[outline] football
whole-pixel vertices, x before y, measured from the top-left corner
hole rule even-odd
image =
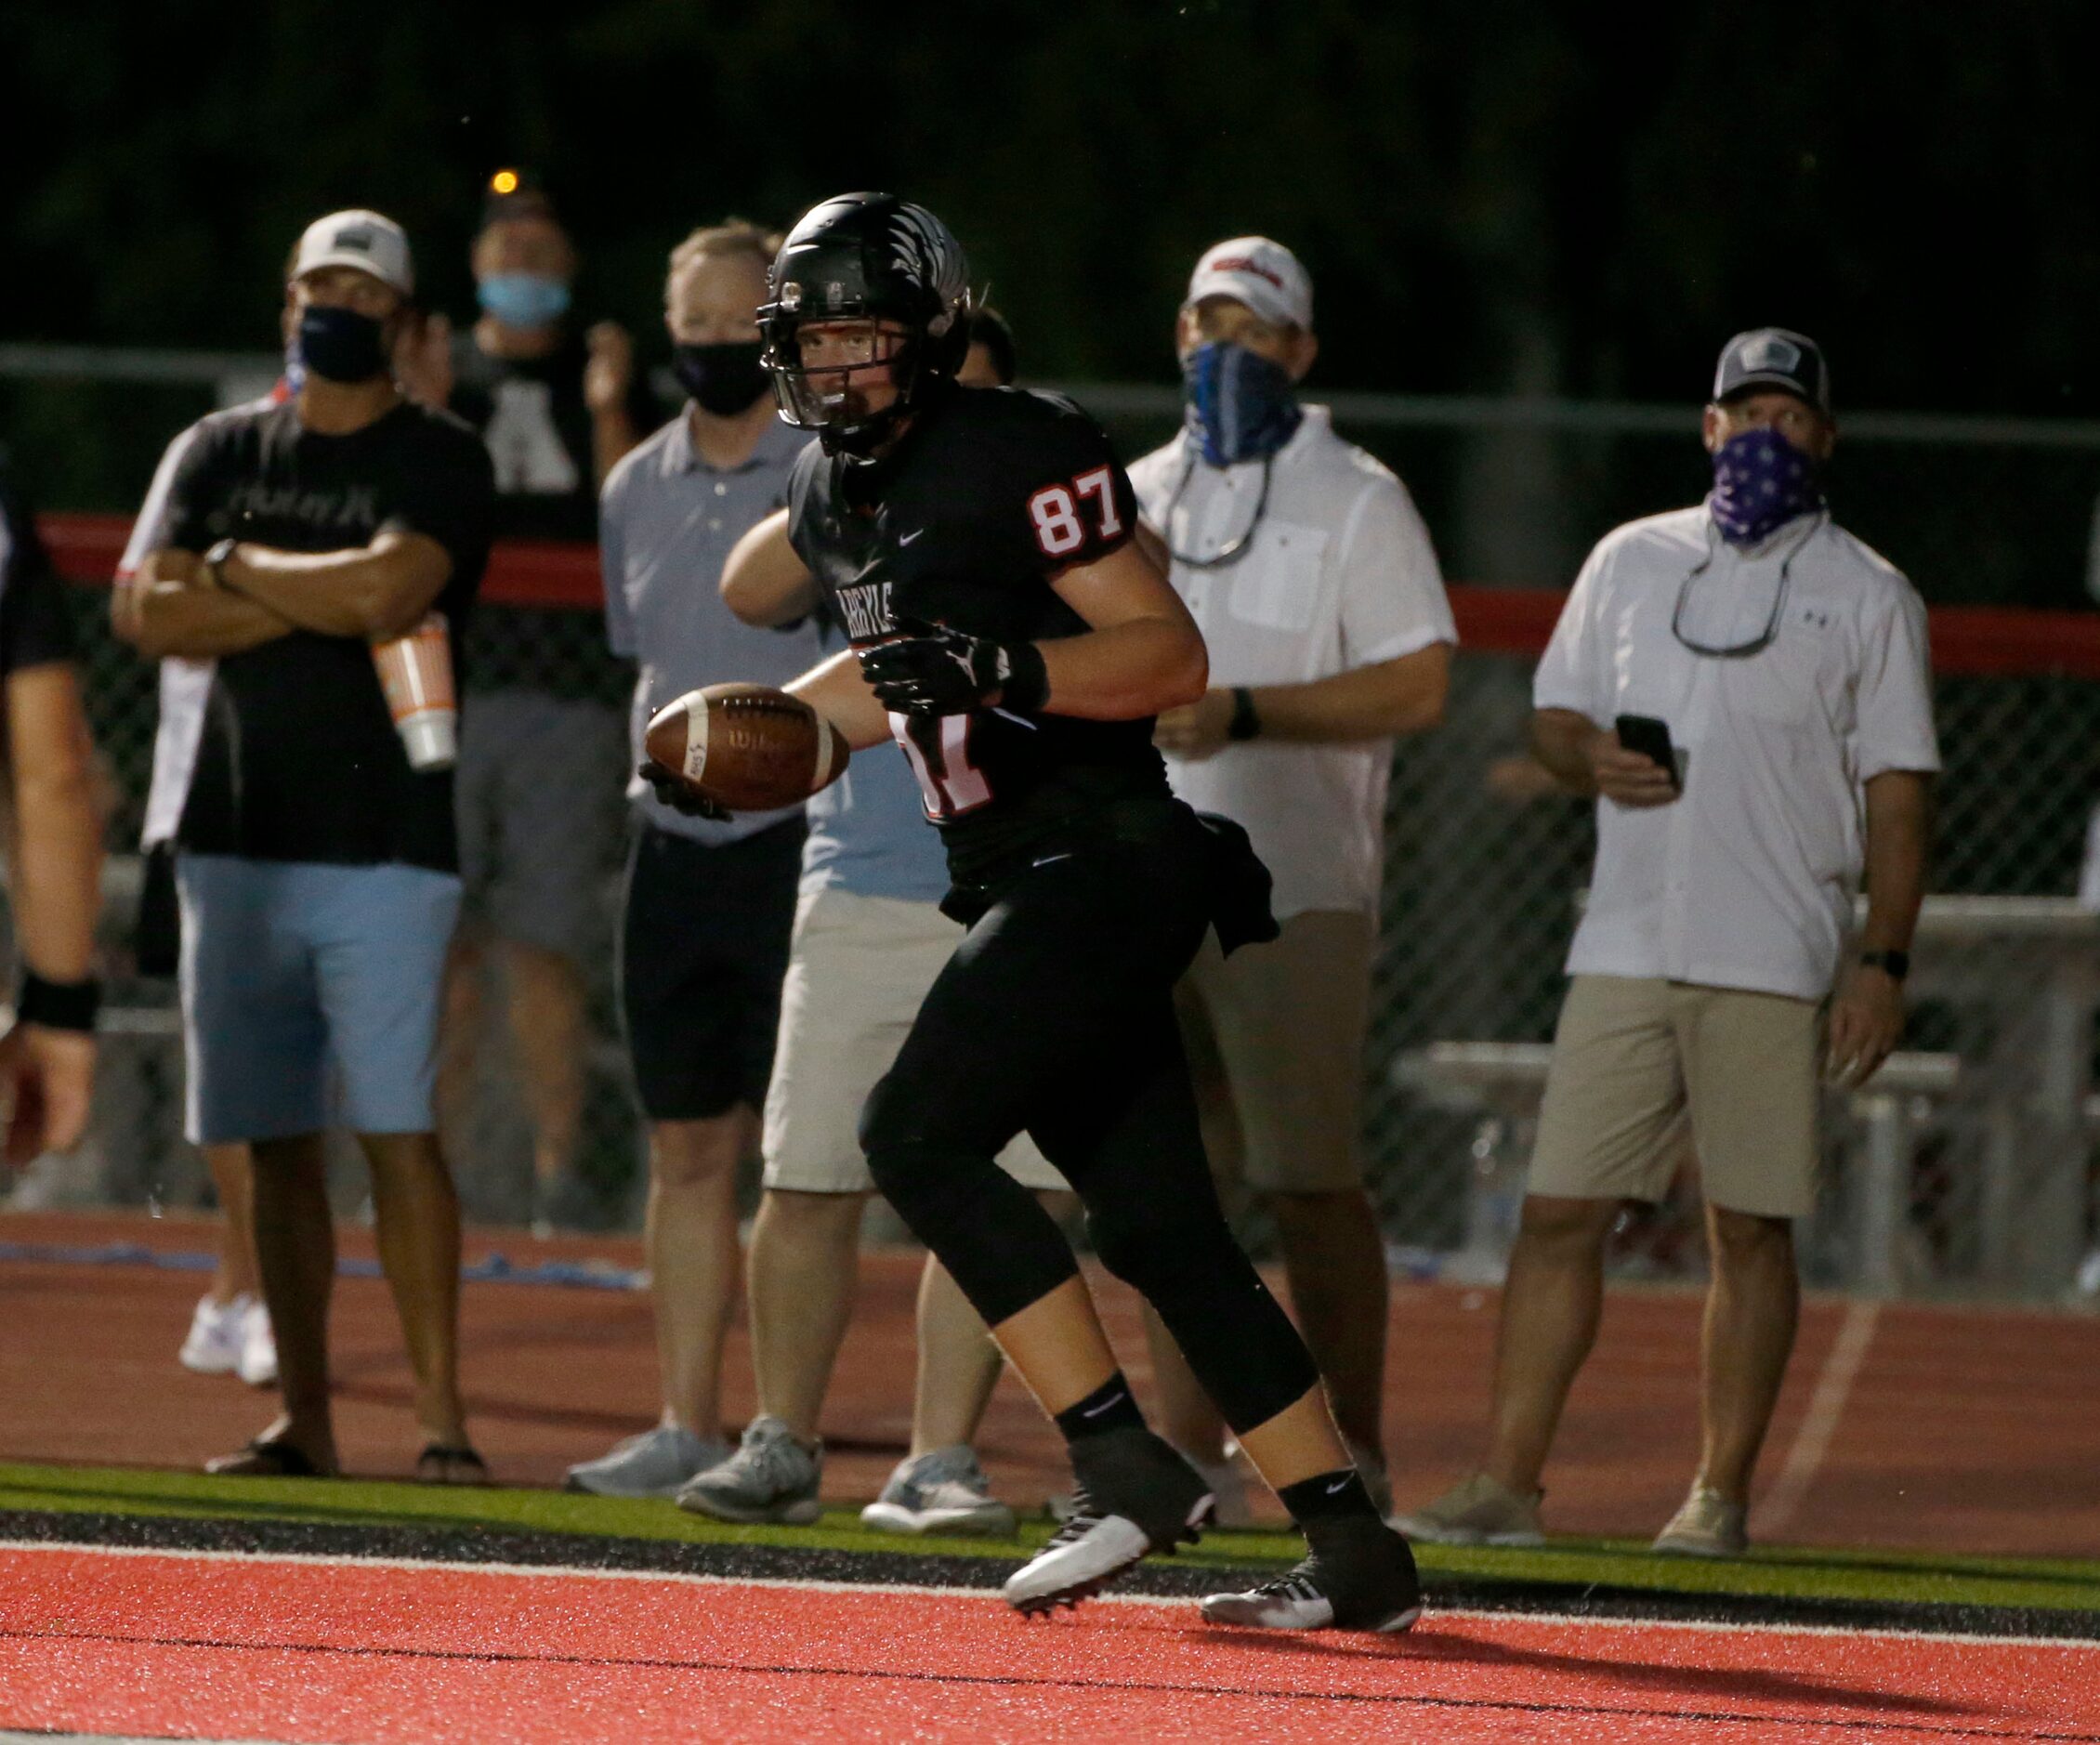
[[[659,710],[649,722],[643,742],[650,760],[677,775],[705,798],[729,810],[768,810],[797,804],[834,781],[848,762],[849,749],[839,730],[806,702],[772,687],[731,682],[688,692]]]

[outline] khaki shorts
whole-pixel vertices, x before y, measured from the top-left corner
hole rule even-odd
[[[1705,1201],[1726,1209],[1768,1217],[1803,1217],[1814,1207],[1818,1169],[1818,1059],[1824,1030],[1820,1004],[1791,997],[1645,978],[1577,976],[1561,1012],[1527,1187],[1529,1193],[1567,1198],[1662,1201],[1677,1170],[1695,1151]]]
[[[888,1070],[929,987],[961,941],[962,930],[933,905],[827,888],[803,897],[796,910],[763,1129],[764,1187],[815,1194],[869,1192],[873,1187],[857,1137],[861,1109],[872,1087]],[[1033,1189],[1067,1191],[1070,1186],[1023,1135],[1003,1150],[998,1161],[1017,1181]]]
[[[1213,1166],[1220,1177],[1263,1192],[1314,1193],[1360,1188],[1363,1176],[1358,1134],[1373,926],[1370,917],[1358,912],[1319,911],[1292,916],[1275,941],[1245,946],[1227,959],[1211,934],[1176,991],[1176,1004],[1197,1083],[1222,1077],[1238,1129],[1237,1160],[1214,1144]]]

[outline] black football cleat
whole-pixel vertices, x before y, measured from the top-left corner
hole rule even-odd
[[[1198,1541],[1200,1521],[1212,1506],[1212,1497],[1202,1479],[1175,1449],[1147,1429],[1122,1429],[1074,1443],[1072,1456],[1078,1485],[1073,1512],[1045,1546],[1005,1582],[1003,1594],[1024,1616],[1042,1616],[1088,1598],[1148,1555]]]
[[[1423,1612],[1417,1568],[1404,1538],[1372,1516],[1358,1522],[1318,1524],[1318,1547],[1283,1577],[1240,1593],[1211,1594],[1201,1601],[1201,1612],[1207,1622],[1272,1630],[1342,1629],[1397,1633],[1411,1627]]]

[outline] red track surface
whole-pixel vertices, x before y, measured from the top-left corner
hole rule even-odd
[[[991,1596],[279,1560],[10,1548],[0,1553],[0,1725],[59,1731],[281,1740],[508,1740],[999,1738],[1582,1740],[2099,1739],[2100,1647],[1465,1617],[1428,1620],[1409,1637],[1271,1637],[1202,1628],[1191,1606],[1096,1604],[1055,1625],[1023,1625]]]
[[[1772,1536],[1807,1544],[1926,1547],[1943,1552],[2100,1557],[2100,1463],[2094,1462],[2093,1377],[2100,1372],[2100,1317],[1886,1304],[1801,1506]],[[239,1444],[267,1423],[273,1403],[233,1379],[190,1376],[174,1362],[202,1278],[140,1267],[0,1264],[0,1459],[190,1467]],[[478,1282],[463,1293],[463,1371],[475,1435],[502,1483],[558,1486],[567,1463],[594,1455],[655,1416],[657,1387],[648,1301],[633,1293]],[[1697,1460],[1698,1296],[1681,1290],[1619,1289],[1608,1298],[1597,1353],[1578,1382],[1547,1477],[1549,1526],[1570,1534],[1651,1534],[1679,1502]],[[1493,1292],[1403,1283],[1395,1290],[1387,1431],[1402,1502],[1426,1499],[1478,1458],[1497,1301]],[[864,1254],[857,1308],[824,1415],[827,1494],[842,1502],[875,1494],[909,1433],[916,1257],[897,1250]],[[353,1474],[407,1476],[416,1446],[407,1366],[385,1287],[374,1278],[339,1281],[334,1339],[340,1450]],[[1056,1436],[1016,1383],[1002,1382],[981,1441],[1001,1493],[1028,1507],[1070,1483]],[[192,1251],[210,1247],[217,1230],[202,1219],[0,1214],[0,1240],[65,1245],[122,1241]],[[1762,1483],[1773,1484],[1793,1448],[1846,1305],[1812,1299],[1768,1443]],[[516,1262],[597,1254],[632,1266],[640,1257],[633,1240],[535,1241],[519,1232],[474,1232],[468,1258],[499,1249]],[[1150,1378],[1130,1292],[1097,1280],[1110,1331],[1141,1393]],[[747,1345],[739,1331],[727,1356],[723,1413],[734,1424],[754,1409]],[[344,1226],[344,1253],[369,1255],[370,1232]]]

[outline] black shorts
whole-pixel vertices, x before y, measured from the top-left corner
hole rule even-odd
[[[634,842],[626,872],[618,983],[628,1045],[643,1110],[653,1121],[702,1119],[721,1115],[741,1103],[762,1108],[769,1077],[799,880],[805,825],[798,817],[733,843],[715,847],[646,825]]]

